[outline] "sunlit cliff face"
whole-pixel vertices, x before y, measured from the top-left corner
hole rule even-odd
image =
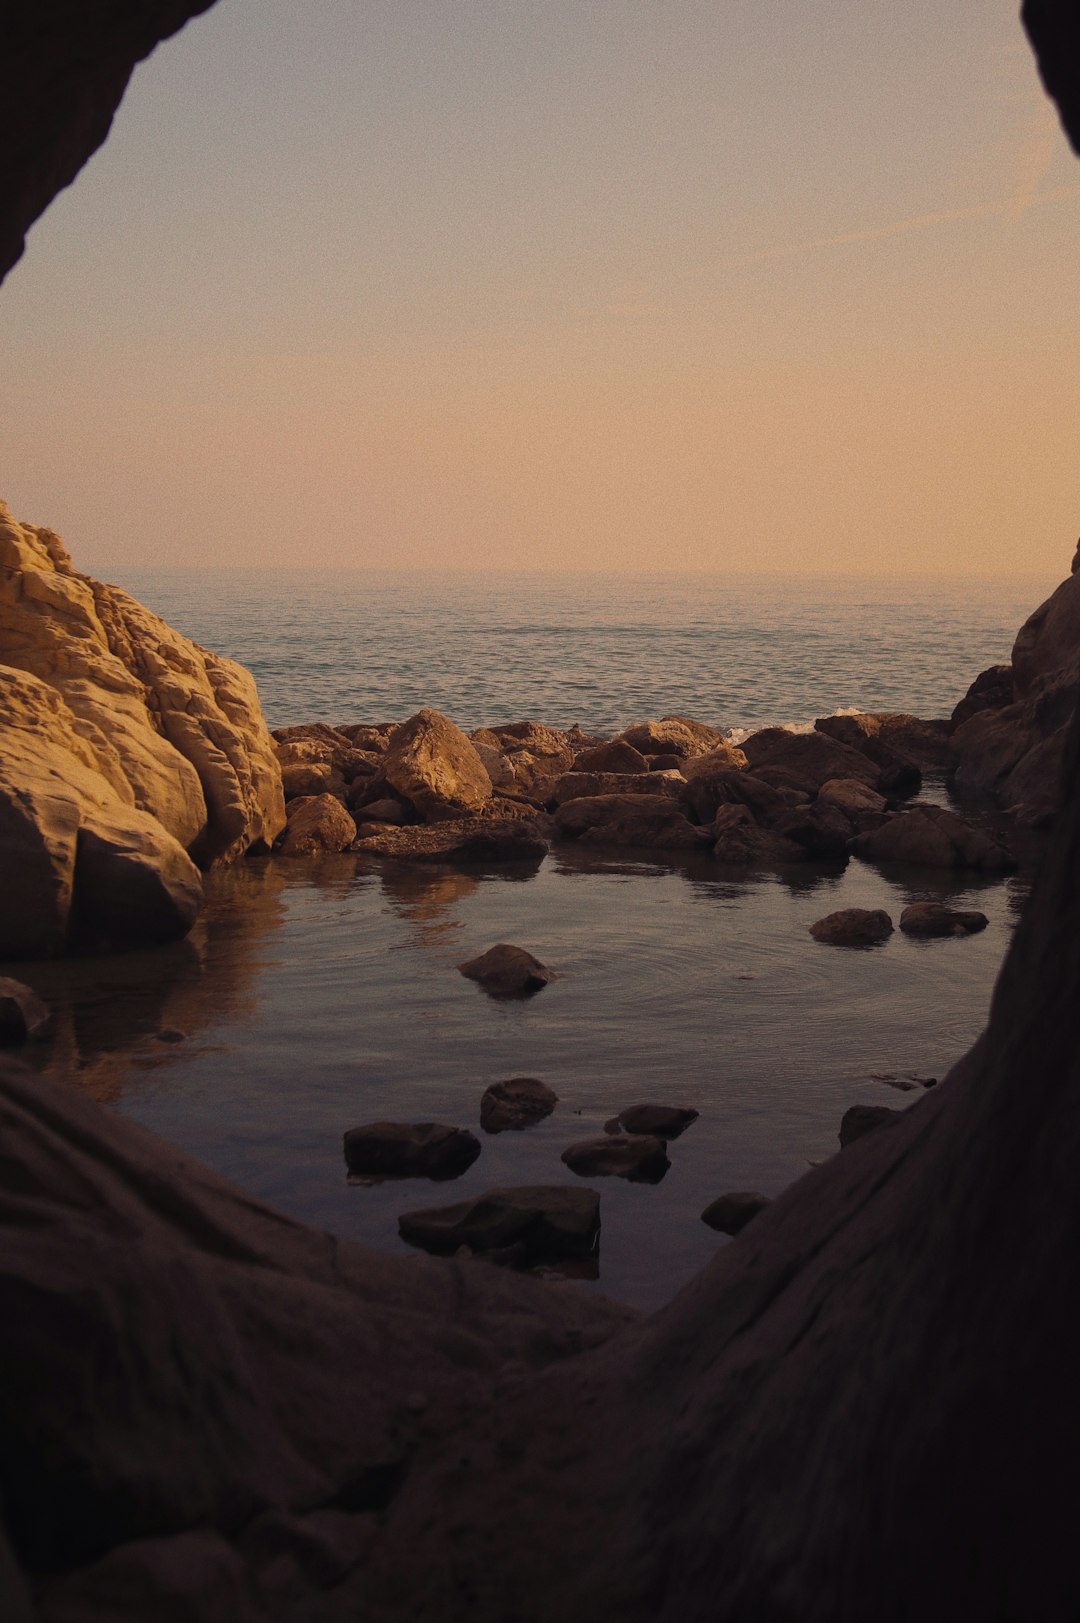
[[[893,14],[843,1],[811,19],[784,5],[586,8],[565,0],[539,8],[485,1],[461,10],[326,0],[316,31],[284,0],[223,0],[138,70],[107,146],[39,226],[0,303],[0,363],[13,380],[0,414],[14,509],[58,525],[91,569],[145,562],[722,570],[1057,571],[1072,530],[1073,390],[1080,358],[1072,297],[1080,187],[1007,0],[957,19],[924,1]]]

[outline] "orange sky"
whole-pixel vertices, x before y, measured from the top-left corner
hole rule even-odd
[[[286,0],[224,0],[139,69],[108,144],[32,233],[27,254],[0,292],[0,487],[19,516],[61,529],[82,566],[118,574],[130,563],[889,572],[1065,573],[1080,524],[1078,445],[1080,175],[1042,95],[1011,4],[882,6],[646,0],[320,0],[299,19]]]

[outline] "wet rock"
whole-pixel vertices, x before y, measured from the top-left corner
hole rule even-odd
[[[876,944],[885,940],[893,931],[894,926],[888,913],[883,910],[871,910],[852,908],[836,911],[822,918],[809,927],[809,932],[816,940],[830,944],[846,946],[864,946]]]
[[[1016,868],[1015,860],[997,841],[946,809],[935,805],[922,805],[890,817],[878,829],[855,836],[850,849],[861,857],[875,861],[892,861],[946,868],[968,867],[992,872],[1008,872]]]
[[[480,1123],[483,1131],[493,1134],[508,1130],[522,1130],[534,1125],[552,1113],[559,1099],[555,1091],[538,1079],[521,1077],[491,1084],[482,1095],[480,1103]]]
[[[522,1267],[590,1256],[595,1250],[600,1232],[600,1197],[596,1191],[559,1185],[492,1189],[473,1199],[450,1206],[404,1213],[399,1217],[399,1234],[409,1243],[433,1253],[451,1255],[463,1247],[480,1254],[518,1249]]]
[[[509,944],[497,944],[479,956],[457,966],[461,974],[481,984],[486,991],[496,996],[520,996],[535,993],[556,978],[553,972],[525,949]]]
[[[718,1197],[701,1214],[701,1220],[713,1229],[731,1236],[737,1235],[755,1217],[771,1203],[770,1198],[755,1192],[731,1192]]]
[[[954,910],[939,902],[925,901],[909,905],[902,912],[899,923],[900,930],[908,934],[924,937],[964,936],[979,932],[987,927],[988,919],[983,912],[975,910]]]
[[[804,861],[806,856],[804,849],[792,841],[758,826],[746,806],[727,804],[719,806],[712,830],[713,854],[717,861],[733,865],[750,866],[781,864]]]
[[[950,727],[953,732],[972,716],[986,710],[999,710],[1009,706],[1014,702],[1015,694],[1012,664],[999,664],[990,667],[979,674],[954,709],[950,719]]]
[[[841,1150],[857,1139],[890,1124],[900,1118],[905,1111],[882,1106],[856,1105],[849,1108],[842,1117],[839,1135]]]
[[[481,1154],[481,1144],[474,1134],[464,1129],[433,1123],[410,1124],[378,1122],[355,1127],[344,1134],[344,1155],[350,1173],[372,1179],[419,1177],[441,1180],[456,1178],[465,1172]]]
[[[794,733],[778,727],[770,727],[751,735],[741,743],[751,771],[761,775],[763,769],[779,770],[793,786],[815,793],[831,778],[852,778],[876,787],[881,770],[862,751],[828,736],[824,732]]]
[[[15,979],[0,977],[0,1044],[11,1044],[46,1037],[51,1020],[49,1008],[28,985]]]
[[[652,1135],[617,1134],[604,1136],[570,1145],[560,1158],[577,1176],[618,1176],[633,1182],[659,1183],[670,1168],[664,1140]]]
[[[382,824],[372,833],[362,827],[357,831],[366,854],[411,861],[438,861],[497,865],[520,862],[538,863],[547,855],[548,845],[535,822],[517,817],[497,818],[471,818],[449,823],[394,828]]]
[[[573,799],[561,805],[555,815],[555,826],[558,834],[591,845],[610,845],[687,850],[699,849],[710,843],[707,832],[689,823],[674,800],[668,794],[618,794]]]
[[[492,781],[473,743],[448,717],[431,708],[423,708],[392,733],[381,769],[388,783],[429,821],[468,814],[481,806],[492,794]]]
[[[627,728],[622,735],[624,740],[645,756],[672,754],[683,758],[701,755],[724,744],[723,734],[718,730],[684,717],[670,716],[657,721],[646,721]]]
[[[652,1136],[668,1141],[678,1137],[699,1117],[699,1112],[693,1108],[669,1106],[661,1104],[643,1104],[629,1107],[605,1124],[605,1132],[611,1134],[625,1132],[634,1135]]]
[[[578,773],[642,774],[649,770],[646,757],[624,739],[613,739],[607,743],[581,751],[574,759],[573,772]]]
[[[279,851],[280,856],[289,857],[343,851],[356,837],[356,823],[338,799],[329,793],[293,801],[292,810]]]
[[[647,771],[637,774],[606,772],[585,772],[576,770],[559,775],[552,786],[551,799],[557,807],[571,800],[630,794],[651,795],[665,794],[677,800],[685,781],[679,771]]]

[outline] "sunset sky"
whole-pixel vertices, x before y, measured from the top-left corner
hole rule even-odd
[[[31,233],[27,252],[0,292],[0,490],[20,518],[60,529],[82,567],[102,572],[146,564],[1007,573],[1065,574],[1080,525],[1080,179],[1008,0],[310,0],[223,0],[138,69],[107,144]]]

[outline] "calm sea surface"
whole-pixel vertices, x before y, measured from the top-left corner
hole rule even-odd
[[[672,1171],[655,1188],[602,1178],[600,1276],[596,1287],[646,1307],[664,1300],[725,1241],[698,1221],[703,1206],[728,1189],[777,1192],[834,1150],[841,1113],[852,1103],[911,1104],[923,1089],[897,1090],[906,1072],[940,1078],[976,1036],[1026,887],[1024,876],[1003,880],[864,866],[739,875],[702,860],[665,864],[567,849],[514,874],[414,868],[350,856],[300,863],[261,860],[209,879],[207,908],[188,942],[154,953],[18,969],[58,1007],[58,1038],[35,1063],[82,1077],[85,1086],[256,1193],[306,1220],[380,1248],[406,1252],[395,1232],[398,1212],[452,1201],[502,1183],[575,1183],[559,1154],[627,1105],[652,1100],[695,1106],[702,1117],[671,1147]],[[887,586],[841,582],[604,581],[596,577],[428,578],[152,574],[120,581],[179,628],[255,670],[270,721],[398,719],[431,702],[468,726],[528,717],[604,731],[674,710],[732,727],[807,719],[847,705],[947,714],[976,672],[1007,656],[1016,629],[1053,582]],[[344,1129],[372,1119],[438,1120],[478,1129],[479,1097],[488,1082],[514,1075],[540,1076],[561,1095],[556,1113],[532,1132],[486,1137],[477,1163],[457,1182],[348,1186],[340,1146]],[[910,899],[934,895],[984,910],[990,927],[973,939],[917,942],[896,933],[883,947],[854,952],[815,944],[807,926],[838,906],[885,907],[895,918]],[[499,940],[525,945],[558,971],[559,979],[527,1003],[495,1003],[454,966]]]

